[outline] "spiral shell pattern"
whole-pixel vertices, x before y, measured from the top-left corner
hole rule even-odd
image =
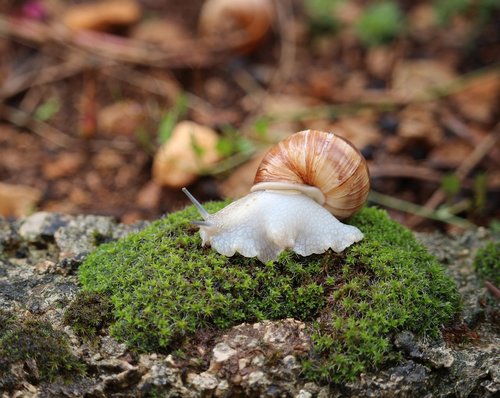
[[[294,134],[279,143],[268,152],[259,166],[255,177],[254,184],[266,182],[287,183],[313,186],[319,189],[325,197],[325,202],[323,206],[335,216],[342,219],[349,217],[358,211],[366,202],[370,186],[368,167],[362,154],[347,140],[333,133],[314,130],[306,130]]]

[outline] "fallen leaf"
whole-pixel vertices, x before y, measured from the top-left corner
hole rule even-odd
[[[138,129],[145,120],[145,110],[139,103],[132,101],[120,101],[107,106],[100,110],[98,114],[98,126],[101,131],[107,134],[114,135],[119,135],[132,136],[137,133]]]
[[[81,154],[77,153],[62,153],[53,161],[44,164],[42,171],[46,179],[52,180],[64,177],[68,177],[78,171],[78,169],[82,166],[84,162],[84,158]]]
[[[357,118],[345,118],[340,120],[336,123],[332,124],[328,130],[333,132],[349,140],[360,150],[370,145],[377,145],[382,141],[382,135],[376,126],[376,122],[373,117]]]
[[[161,187],[153,181],[149,181],[143,186],[141,188],[136,197],[136,204],[143,209],[148,209],[146,210],[155,209],[159,206],[161,195]]]
[[[443,133],[439,123],[434,116],[434,106],[431,104],[425,104],[421,105],[410,105],[400,112],[400,118],[397,132],[400,137],[409,140],[421,140],[433,146],[437,145],[442,141]]]
[[[116,170],[123,166],[126,162],[124,158],[120,153],[115,150],[108,148],[103,148],[92,160],[92,164],[95,170]]]
[[[267,150],[262,150],[249,161],[239,167],[227,178],[220,185],[220,190],[224,197],[235,199],[240,198],[248,194],[253,184],[257,169],[266,153],[267,153]]]
[[[444,143],[433,148],[429,155],[428,159],[433,167],[451,169],[457,168],[472,151],[473,149],[468,141],[458,138],[453,139],[449,139]]]
[[[452,100],[458,107],[461,113],[471,120],[482,123],[488,123],[492,122],[496,111],[498,111],[498,101],[500,98],[500,74],[497,70],[475,78],[466,84],[466,87],[459,92],[451,96]]]
[[[138,21],[141,15],[141,9],[139,3],[134,0],[111,0],[105,1],[74,5],[67,8],[62,17],[63,23],[69,28],[73,30],[106,30],[114,26],[123,26],[130,25]]]
[[[148,19],[138,24],[131,32],[130,37],[138,40],[144,42],[152,43],[173,49],[174,48],[180,48],[185,45],[187,41],[192,39],[185,29],[175,21],[163,19]]]
[[[454,70],[448,65],[442,62],[430,60],[414,60],[406,61],[407,60],[397,63],[394,69],[392,79],[392,88],[395,94],[406,100],[415,100],[425,98],[435,89],[451,82],[455,80],[457,76]]]
[[[430,40],[435,33],[435,29],[437,26],[437,20],[435,11],[435,7],[431,4],[418,4],[411,10],[408,16],[409,30],[408,30],[410,34],[418,39],[423,40]]]
[[[366,58],[366,66],[368,71],[374,76],[380,79],[384,79],[384,80],[390,76],[396,55],[394,49],[387,46],[377,46],[369,48]]]
[[[159,148],[154,158],[153,167],[153,179],[158,184],[174,188],[179,188],[188,185],[194,181],[200,173],[214,165],[221,157],[217,149],[217,145],[219,138],[218,134],[212,129],[190,121],[184,121],[177,124],[173,130],[171,137]]]
[[[42,195],[41,191],[35,188],[23,185],[17,185],[2,183],[0,181],[0,215],[5,216],[23,217],[31,213],[33,210],[36,204],[40,199]]]

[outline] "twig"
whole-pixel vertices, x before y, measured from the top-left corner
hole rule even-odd
[[[445,114],[441,119],[441,123],[448,129],[453,133],[459,137],[467,141],[471,146],[475,147],[480,141],[471,131],[467,125],[455,116],[451,114]],[[500,165],[500,152],[497,148],[493,148],[487,155],[490,161],[491,161],[497,165]]]
[[[296,44],[296,39],[287,27],[289,20],[287,15],[287,11],[293,10],[293,6],[290,0],[285,0],[275,3],[280,41],[280,52],[278,65],[270,80],[267,90],[261,90],[258,101],[254,92],[249,90],[249,81],[236,81],[242,88],[247,90],[256,104],[255,108],[245,119],[242,123],[240,130],[245,131],[251,130],[256,118],[262,115],[262,108],[267,103],[266,99],[271,96],[270,91],[274,95],[280,92],[282,86],[288,82],[292,75],[295,66]],[[258,83],[250,85],[254,88],[259,87]],[[248,73],[246,77],[252,77]]]
[[[74,32],[59,24],[49,25],[35,21],[17,18],[9,18],[0,14],[0,36],[15,39],[24,43],[40,45],[49,44],[71,50],[81,50],[102,59],[151,66],[175,68],[182,67],[206,67],[214,64],[219,61],[220,57],[239,47],[246,39],[243,34],[235,34],[227,36],[224,41],[216,41],[204,38],[196,39],[187,39],[182,43],[177,43],[176,48],[169,48],[157,44],[153,44],[101,32],[85,31]]]
[[[13,124],[19,127],[23,127],[27,128],[36,134],[60,147],[67,148],[75,145],[76,140],[68,135],[42,121],[36,119],[24,111],[0,104],[0,117]]]
[[[397,210],[422,217],[439,221],[465,229],[473,228],[475,225],[464,219],[451,214],[445,209],[441,209],[437,211],[420,206],[413,203],[390,196],[379,193],[380,192],[371,191],[369,195],[369,200],[377,204]]]
[[[455,172],[457,179],[461,182],[495,145],[500,136],[500,123],[495,126],[495,127],[492,133],[490,134],[478,144],[471,154],[459,165]],[[433,194],[424,205],[425,210],[431,211],[446,199],[446,195],[443,189],[440,186]],[[410,228],[413,228],[417,226],[423,221],[422,217],[416,215],[409,219],[407,223]]]
[[[434,182],[440,182],[442,179],[442,174],[430,168],[420,166],[396,164],[382,164],[380,165],[370,165],[370,175],[372,178],[393,177],[419,179]]]
[[[182,90],[182,89],[173,78],[170,81],[162,79],[157,79],[148,74],[136,70],[129,66],[113,66],[100,70],[104,75],[122,81],[152,94],[165,98],[171,103],[175,103]],[[188,107],[204,114],[209,115],[213,113],[213,109],[211,105],[201,98],[191,93],[186,93],[188,101]]]
[[[101,69],[101,73],[111,78],[124,82],[148,92],[165,98],[172,103],[174,103],[182,89],[173,78],[169,80],[155,78],[149,74],[144,73],[127,66],[117,66],[119,65]]]
[[[0,101],[18,94],[32,87],[46,84],[65,79],[76,74],[77,74],[89,66],[89,60],[87,59],[78,58],[65,61],[57,65],[53,65],[40,70],[34,70],[17,76],[9,77],[0,89]]]
[[[492,293],[495,298],[500,299],[500,289],[499,289],[492,283],[488,281],[485,281],[484,284],[487,289]]]

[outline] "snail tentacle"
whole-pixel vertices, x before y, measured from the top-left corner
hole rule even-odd
[[[193,204],[197,209],[199,213],[204,220],[207,220],[210,215],[197,199],[187,190],[188,189],[184,187],[183,186],[182,191],[188,198]],[[204,224],[199,224],[202,225]]]

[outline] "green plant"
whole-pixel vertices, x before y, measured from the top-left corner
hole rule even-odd
[[[439,23],[443,25],[446,25],[454,15],[463,13],[469,8],[470,4],[470,0],[435,0],[433,3],[434,12]]]
[[[490,242],[480,249],[478,251],[475,258],[474,263],[474,267],[476,271],[482,279],[487,280],[491,282],[497,286],[500,286],[500,242]]]
[[[175,103],[171,109],[167,112],[160,122],[158,128],[157,134],[160,145],[164,143],[169,139],[176,124],[179,120],[182,117],[186,114],[188,107],[188,99],[185,94],[181,93],[177,98]]]
[[[335,17],[335,8],[346,0],[309,0],[304,3],[305,10],[308,17],[312,32],[316,34],[320,34],[336,32],[339,29],[340,25],[339,21]]]
[[[94,292],[80,292],[65,311],[63,321],[66,325],[70,325],[77,336],[86,341],[94,341],[99,332],[110,324],[112,320],[112,308],[108,296]]]
[[[17,320],[10,316],[6,312],[0,311],[0,317],[9,320],[0,332],[0,356],[2,360],[0,364],[0,385],[6,380],[10,380],[9,384],[12,384],[13,377],[8,370],[11,364],[21,361],[33,360],[38,370],[39,379],[32,382],[53,380],[59,377],[67,378],[84,373],[85,366],[71,353],[66,337],[62,332],[54,330],[50,323],[31,318],[23,320]]]
[[[403,30],[403,16],[399,7],[394,1],[378,2],[366,8],[356,24],[356,30],[360,39],[365,45],[372,46],[382,44],[396,37]]]
[[[105,244],[89,255],[81,267],[79,276],[84,290],[110,295],[115,321],[110,327],[113,335],[142,350],[170,350],[180,346],[185,338],[205,329],[224,329],[239,323],[291,317],[309,322],[313,330],[314,357],[304,362],[304,369],[309,378],[323,378],[339,381],[351,379],[364,369],[381,364],[395,353],[389,338],[398,330],[408,330],[421,335],[436,335],[441,325],[453,317],[460,307],[456,288],[437,262],[414,238],[411,232],[389,219],[384,211],[366,207],[351,221],[365,233],[365,239],[339,255],[330,251],[322,255],[302,257],[289,252],[282,253],[277,261],[265,264],[237,255],[230,259],[202,246],[197,229],[189,223],[198,217],[195,208],[189,207],[115,243]],[[206,204],[209,211],[219,210],[225,203]]]
[[[437,21],[442,25],[447,25],[455,15],[469,15],[475,23],[480,26],[487,22],[492,17],[495,10],[500,9],[500,3],[496,0],[478,0],[474,1],[468,0],[433,0],[433,6]]]
[[[48,121],[60,110],[61,106],[60,99],[57,97],[53,97],[46,100],[46,101],[36,108],[35,113],[35,118],[42,121]]]

